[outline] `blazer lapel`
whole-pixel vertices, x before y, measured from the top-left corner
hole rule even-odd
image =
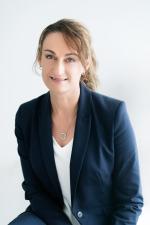
[[[80,86],[80,96],[78,106],[77,118],[76,123],[72,152],[70,164],[70,172],[71,192],[71,199],[72,205],[74,199],[77,188],[78,181],[82,167],[86,152],[88,148],[88,142],[90,133],[91,123],[91,112],[90,114],[91,106],[91,94],[89,90],[82,83]]]
[[[63,200],[61,189],[57,173],[54,156],[53,143],[52,137],[51,120],[51,110],[50,95],[49,90],[45,95],[43,99],[39,108],[38,117],[39,131],[40,147],[42,156],[46,167],[47,173],[50,179],[52,184],[54,185],[56,194],[59,200],[60,198],[62,202]]]

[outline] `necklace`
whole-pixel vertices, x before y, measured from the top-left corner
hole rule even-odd
[[[61,140],[64,141],[66,140],[69,135],[68,133],[69,131],[64,132],[58,131],[56,131],[56,132]]]
[[[65,141],[69,135],[71,130],[74,128],[71,128],[73,124],[73,121],[76,116],[76,114],[71,121],[71,122],[67,130],[68,131],[61,131],[55,130],[55,132],[58,136],[60,140]],[[53,121],[54,123],[54,120]]]
[[[60,131],[59,136],[61,140],[66,140],[67,136],[67,133],[65,132],[61,132]]]

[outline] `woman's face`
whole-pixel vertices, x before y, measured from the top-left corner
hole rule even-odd
[[[53,93],[59,94],[63,94],[67,92],[73,92],[77,90],[78,91],[81,74],[85,72],[85,70],[82,64],[81,63],[76,50],[73,49],[68,47],[65,41],[61,32],[56,32],[48,34],[43,43],[42,50],[41,61],[40,59],[39,63],[42,68],[42,77],[45,84],[49,90]]]

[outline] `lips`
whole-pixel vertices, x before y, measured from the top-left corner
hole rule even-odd
[[[51,79],[57,81],[64,81],[69,79],[67,78],[63,78],[51,76],[48,77]]]

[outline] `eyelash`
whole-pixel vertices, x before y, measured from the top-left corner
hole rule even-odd
[[[69,63],[77,61],[73,58],[71,57],[69,57],[64,60]],[[47,57],[45,58],[52,60],[50,59],[56,60],[56,57],[54,56],[49,54],[49,55],[44,56]]]
[[[70,57],[65,60],[65,61],[69,62],[73,62],[77,61],[73,58]]]
[[[49,55],[44,56],[48,59],[56,59],[54,57],[54,56],[49,54]],[[50,57],[51,58],[49,58],[49,57]]]

